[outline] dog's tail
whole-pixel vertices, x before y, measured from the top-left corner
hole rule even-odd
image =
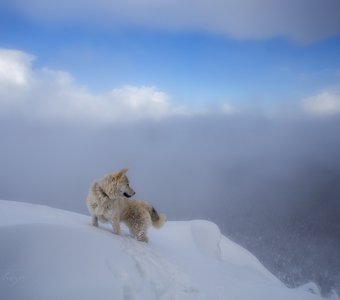
[[[159,228],[162,227],[166,220],[166,218],[165,214],[158,214],[158,213],[154,207],[151,207],[150,216],[151,216],[152,224],[155,228]]]

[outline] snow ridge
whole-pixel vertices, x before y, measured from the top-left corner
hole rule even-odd
[[[322,298],[311,285],[297,289],[288,289],[276,278],[248,251],[223,236],[216,224],[202,220],[182,222],[168,222],[159,230],[150,228],[149,234],[150,244],[139,242],[130,236],[127,229],[123,228],[121,236],[114,235],[109,226],[94,227],[90,225],[90,217],[74,213],[42,206],[9,201],[0,201],[0,299],[47,300],[68,299],[169,300],[201,300],[205,299],[224,300],[261,300],[265,299],[288,300],[317,300]],[[336,295],[332,295],[332,300],[340,300]]]

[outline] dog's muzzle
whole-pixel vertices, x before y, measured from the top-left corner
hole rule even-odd
[[[135,193],[134,191],[133,194],[129,195],[131,194],[124,193],[123,195],[128,198],[132,197]]]

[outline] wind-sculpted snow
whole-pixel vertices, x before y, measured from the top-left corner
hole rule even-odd
[[[252,299],[303,300],[322,299],[319,295],[309,287],[296,289],[288,289],[267,270],[261,264],[252,254],[223,236],[216,224],[201,220],[181,222],[167,222],[161,230],[150,229],[150,244],[141,243],[129,236],[127,228],[123,228],[122,236],[113,235],[110,226],[92,227],[88,216],[37,205],[33,205],[16,202],[0,201],[0,299],[13,300],[23,299],[27,300],[52,299],[90,299],[155,300],[162,299],[166,300],[179,299],[188,300],[215,299],[245,300]]]

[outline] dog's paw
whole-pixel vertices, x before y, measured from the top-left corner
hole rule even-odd
[[[117,226],[113,225],[113,230],[114,234],[119,235],[121,234],[120,226]]]
[[[148,243],[148,238],[145,232],[141,231],[143,232],[139,232],[137,235],[137,240],[140,241],[147,243]]]
[[[92,218],[92,225],[96,227],[98,227],[98,218],[94,216]]]

